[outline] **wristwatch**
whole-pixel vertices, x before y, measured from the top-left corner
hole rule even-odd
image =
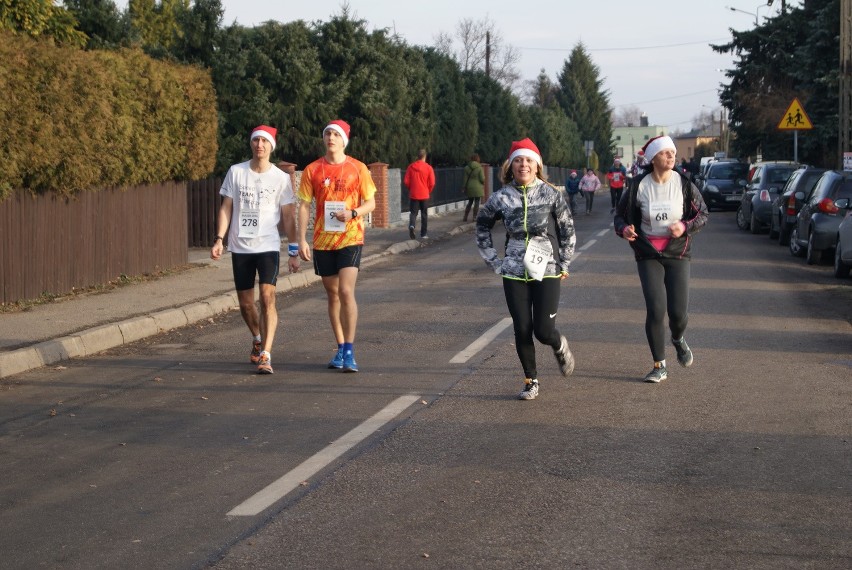
[[[351,209],[351,214],[353,219],[357,217],[358,215],[357,210],[353,209],[352,211]]]

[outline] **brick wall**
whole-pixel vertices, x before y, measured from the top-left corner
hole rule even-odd
[[[391,220],[388,180],[388,164],[382,163],[370,163],[368,167],[377,190],[375,198],[376,202],[376,207],[372,214],[372,223],[373,227],[382,228],[389,228]]]

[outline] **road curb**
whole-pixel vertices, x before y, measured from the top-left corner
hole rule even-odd
[[[150,314],[90,328],[71,335],[45,341],[20,349],[0,353],[0,379],[41,367],[50,365],[77,357],[88,356],[210,318],[240,308],[236,292],[226,294],[221,294],[176,308],[161,310]],[[390,255],[394,255],[426,246],[426,242],[415,240],[405,240],[391,245],[383,252],[364,257],[361,266],[368,266]],[[300,272],[278,279],[278,293],[306,287],[320,281],[320,277],[310,272]],[[446,235],[453,236],[469,231],[475,224],[467,223],[451,229]]]

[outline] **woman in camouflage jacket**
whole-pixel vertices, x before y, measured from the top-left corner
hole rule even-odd
[[[503,278],[504,293],[513,322],[517,352],[525,375],[524,389],[519,395],[519,399],[535,399],[539,388],[533,337],[552,348],[563,376],[568,376],[574,369],[574,360],[566,339],[556,328],[556,319],[559,303],[561,281],[566,279],[576,240],[571,213],[563,193],[543,180],[542,160],[539,150],[530,139],[513,142],[507,162],[503,166],[503,187],[493,193],[482,207],[476,219],[476,239],[480,254],[490,268]],[[507,232],[503,259],[499,257],[493,242],[492,230],[497,220],[502,220]]]

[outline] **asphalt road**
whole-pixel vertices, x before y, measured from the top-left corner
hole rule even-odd
[[[652,365],[643,332],[644,312],[634,261],[624,242],[614,237],[603,214],[577,218],[580,254],[564,287],[558,320],[578,360],[573,377],[561,379],[549,350],[540,350],[541,395],[532,403],[515,400],[521,380],[499,282],[480,261],[469,233],[365,268],[359,280],[358,375],[326,370],[333,347],[326,319],[324,293],[316,286],[279,296],[280,321],[271,377],[256,376],[247,361],[247,334],[236,312],[90,358],[11,377],[0,385],[0,568],[656,568],[849,568],[852,564],[852,383],[852,286],[833,279],[828,266],[809,267],[766,238],[737,231],[732,213],[713,213],[707,229],[698,236],[692,270],[690,341],[697,363],[682,370],[670,354],[669,379],[658,386],[639,381]],[[496,325],[497,338],[465,350]]]

